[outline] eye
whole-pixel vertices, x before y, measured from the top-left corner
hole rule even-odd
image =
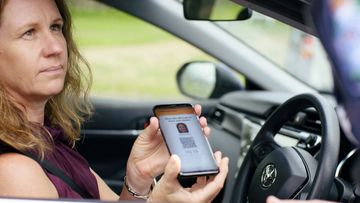
[[[31,29],[27,30],[27,31],[23,33],[22,38],[27,39],[31,39],[34,35],[35,29]]]
[[[59,23],[55,23],[51,25],[50,28],[51,30],[57,32],[58,31],[62,31],[62,29],[63,25]]]

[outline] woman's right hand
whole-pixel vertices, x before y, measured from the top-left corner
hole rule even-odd
[[[151,202],[187,202],[197,202],[201,203],[210,202],[215,198],[222,188],[228,172],[228,161],[229,163],[228,157],[222,158],[221,152],[216,152],[214,155],[220,171],[216,176],[211,176],[208,180],[205,176],[197,178],[197,182],[190,188],[183,188],[179,183],[177,178],[181,168],[180,158],[176,155],[172,155],[167,164],[165,170],[164,174],[158,183],[153,190],[148,201]]]

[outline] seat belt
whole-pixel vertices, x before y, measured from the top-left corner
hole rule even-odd
[[[55,166],[49,162],[45,160],[42,160],[37,156],[32,153],[27,152],[25,155],[31,158],[37,162],[45,169],[52,174],[56,176],[62,180],[75,191],[83,198],[86,199],[93,199],[93,196],[89,194],[89,192],[85,190],[77,184],[66,174],[59,168]]]

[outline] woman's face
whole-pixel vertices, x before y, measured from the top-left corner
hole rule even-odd
[[[1,15],[0,34],[0,82],[17,102],[39,102],[46,101],[49,97],[60,93],[63,88],[67,67],[67,50],[66,41],[63,35],[62,30],[63,21],[54,0],[8,0]]]

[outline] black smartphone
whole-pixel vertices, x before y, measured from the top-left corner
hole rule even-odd
[[[210,175],[218,173],[219,169],[217,165],[210,145],[206,137],[203,132],[195,112],[191,104],[167,104],[163,105],[156,105],[153,109],[154,114],[159,120],[160,128],[170,154],[175,154],[179,156],[181,161],[181,170],[179,176],[182,177],[192,177],[197,176]]]

